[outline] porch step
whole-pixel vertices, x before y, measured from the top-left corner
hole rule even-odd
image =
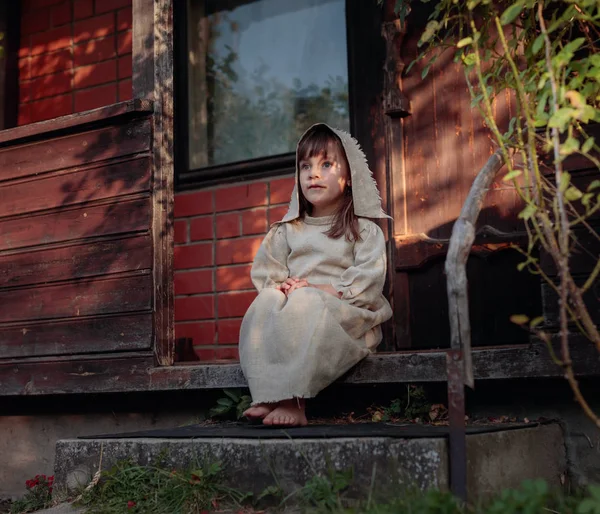
[[[294,492],[316,474],[327,474],[330,470],[343,471],[352,468],[354,477],[351,495],[364,498],[371,492],[379,498],[393,498],[404,486],[449,489],[447,427],[429,427],[425,430],[409,430],[403,426],[379,424],[379,431],[362,433],[353,425],[332,427],[319,433],[314,426],[296,429],[261,431],[251,427],[209,427],[183,427],[169,432],[159,431],[58,441],[56,446],[55,481],[57,488],[72,491],[88,483],[97,470],[101,459],[104,471],[125,458],[142,466],[159,460],[166,469],[184,468],[202,463],[220,462],[224,471],[223,480],[226,485],[258,494],[276,481],[286,495]],[[566,472],[565,446],[561,429],[557,424],[534,425],[469,429],[467,437],[468,473],[468,490],[471,498],[491,494],[507,487],[515,487],[527,478],[544,478],[552,485],[559,487]]]

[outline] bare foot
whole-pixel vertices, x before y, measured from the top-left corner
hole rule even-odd
[[[256,420],[263,419],[271,412],[276,408],[277,404],[257,404],[244,411],[243,416],[244,416],[251,420]]]
[[[305,404],[304,400],[298,399],[289,399],[280,402],[277,407],[264,418],[263,424],[267,425],[284,426],[304,426],[308,424],[305,412]]]

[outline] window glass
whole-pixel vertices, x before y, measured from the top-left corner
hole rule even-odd
[[[349,129],[347,56],[346,47],[345,0],[189,0],[188,34],[189,162],[192,169],[293,152],[300,134],[313,123],[322,121],[343,129]]]

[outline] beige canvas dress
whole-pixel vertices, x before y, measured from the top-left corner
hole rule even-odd
[[[324,234],[331,226],[333,217],[299,217],[297,186],[293,192],[288,212],[280,222],[275,223],[265,238],[255,258],[251,273],[253,283],[259,293],[244,317],[240,333],[240,359],[243,372],[247,379],[254,404],[275,402],[296,397],[310,399],[370,353],[381,341],[380,324],[391,317],[391,309],[382,292],[386,274],[385,240],[381,229],[367,218],[388,217],[382,210],[379,194],[362,152],[356,141],[347,133],[332,128],[342,141],[350,166],[355,215],[359,216],[360,241],[350,242],[344,237],[333,239]],[[288,297],[275,287],[290,277],[300,277],[312,284],[330,284],[341,294],[339,298],[316,288],[306,287],[295,290]]]

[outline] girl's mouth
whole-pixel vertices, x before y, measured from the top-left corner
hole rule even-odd
[[[312,185],[308,187],[309,191],[311,189],[320,189],[324,188],[324,186],[316,185]]]

